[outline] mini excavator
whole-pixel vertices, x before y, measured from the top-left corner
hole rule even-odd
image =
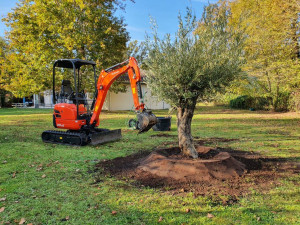
[[[53,67],[53,101],[54,105],[53,124],[55,128],[67,129],[67,131],[49,130],[42,132],[42,141],[49,143],[53,143],[83,146],[89,144],[96,145],[117,140],[121,138],[121,129],[111,130],[98,128],[100,122],[99,118],[108,90],[114,81],[123,74],[127,73],[129,77],[134,102],[135,110],[137,114],[136,127],[140,133],[148,131],[151,127],[157,123],[157,118],[150,110],[146,110],[142,97],[140,69],[135,58],[131,57],[128,60],[101,71],[98,80],[96,74],[96,63],[92,61],[88,61],[79,59],[60,59],[55,61]],[[94,74],[95,90],[94,96],[92,102],[89,106],[85,92],[81,90],[80,75],[80,68],[83,66],[92,66]],[[74,83],[72,87],[70,80],[63,80],[62,83],[60,94],[56,95],[55,90],[55,69],[56,67],[73,69]],[[71,87],[75,88],[74,92]]]

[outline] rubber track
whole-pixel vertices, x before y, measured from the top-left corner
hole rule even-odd
[[[53,143],[71,145],[77,145],[82,146],[88,144],[88,138],[86,134],[82,133],[73,132],[67,131],[61,131],[47,130],[42,133],[42,140],[47,143]]]

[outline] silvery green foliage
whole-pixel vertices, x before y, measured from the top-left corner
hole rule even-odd
[[[148,51],[148,56],[145,62],[148,68],[147,81],[152,93],[173,106],[178,107],[188,107],[194,104],[197,99],[201,99],[213,94],[220,90],[227,85],[241,72],[240,67],[242,63],[242,47],[243,39],[241,34],[233,32],[227,25],[230,14],[224,5],[212,4],[205,8],[203,15],[200,21],[196,21],[196,17],[191,14],[191,9],[187,9],[187,13],[184,19],[179,14],[179,28],[173,39],[169,33],[163,39],[159,38],[155,23],[153,27],[153,39],[147,38],[146,43],[146,47]]]

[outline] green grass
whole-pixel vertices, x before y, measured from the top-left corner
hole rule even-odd
[[[118,180],[112,177],[95,177],[94,166],[100,160],[129,155],[140,150],[150,150],[154,148],[164,147],[175,141],[174,137],[149,137],[157,132],[152,131],[138,136],[135,131],[126,129],[126,123],[130,118],[134,118],[134,114],[128,112],[106,113],[101,114],[101,128],[122,128],[123,137],[121,141],[95,147],[77,147],[47,144],[42,142],[40,136],[43,130],[52,129],[52,121],[51,110],[35,109],[0,109],[0,198],[6,198],[0,204],[0,208],[5,207],[4,211],[0,213],[0,224],[7,222],[18,223],[21,218],[26,218],[26,223],[41,224],[156,224],[162,216],[161,224],[299,224],[300,212],[299,175],[296,174],[281,181],[282,185],[278,186],[263,194],[255,191],[251,194],[242,198],[235,204],[225,206],[206,197],[198,197],[194,198],[192,193],[182,196],[162,192],[158,189],[142,188],[131,185],[127,182]],[[300,161],[300,115],[296,113],[275,113],[240,111],[235,111],[221,107],[201,106],[197,110],[193,120],[193,135],[202,138],[218,137],[239,139],[235,141],[226,143],[215,143],[211,146],[231,147],[240,150],[260,152],[262,155],[289,158]],[[175,122],[176,118],[173,114],[171,134],[176,134]],[[157,115],[166,116],[168,111],[156,111]],[[214,214],[214,218],[207,218],[208,213]],[[100,183],[94,183],[95,179],[101,179]],[[116,215],[111,214],[112,210],[117,211]],[[192,211],[186,213],[186,208]]]

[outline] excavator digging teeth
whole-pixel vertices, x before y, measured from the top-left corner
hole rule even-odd
[[[121,129],[112,130],[104,129],[95,129],[95,132],[89,134],[90,140],[90,144],[93,145],[97,145],[118,140],[122,138],[121,131]]]
[[[157,122],[157,119],[155,115],[150,111],[144,110],[146,111],[141,112],[137,114],[138,122],[139,133],[142,133],[147,131],[153,127]]]

